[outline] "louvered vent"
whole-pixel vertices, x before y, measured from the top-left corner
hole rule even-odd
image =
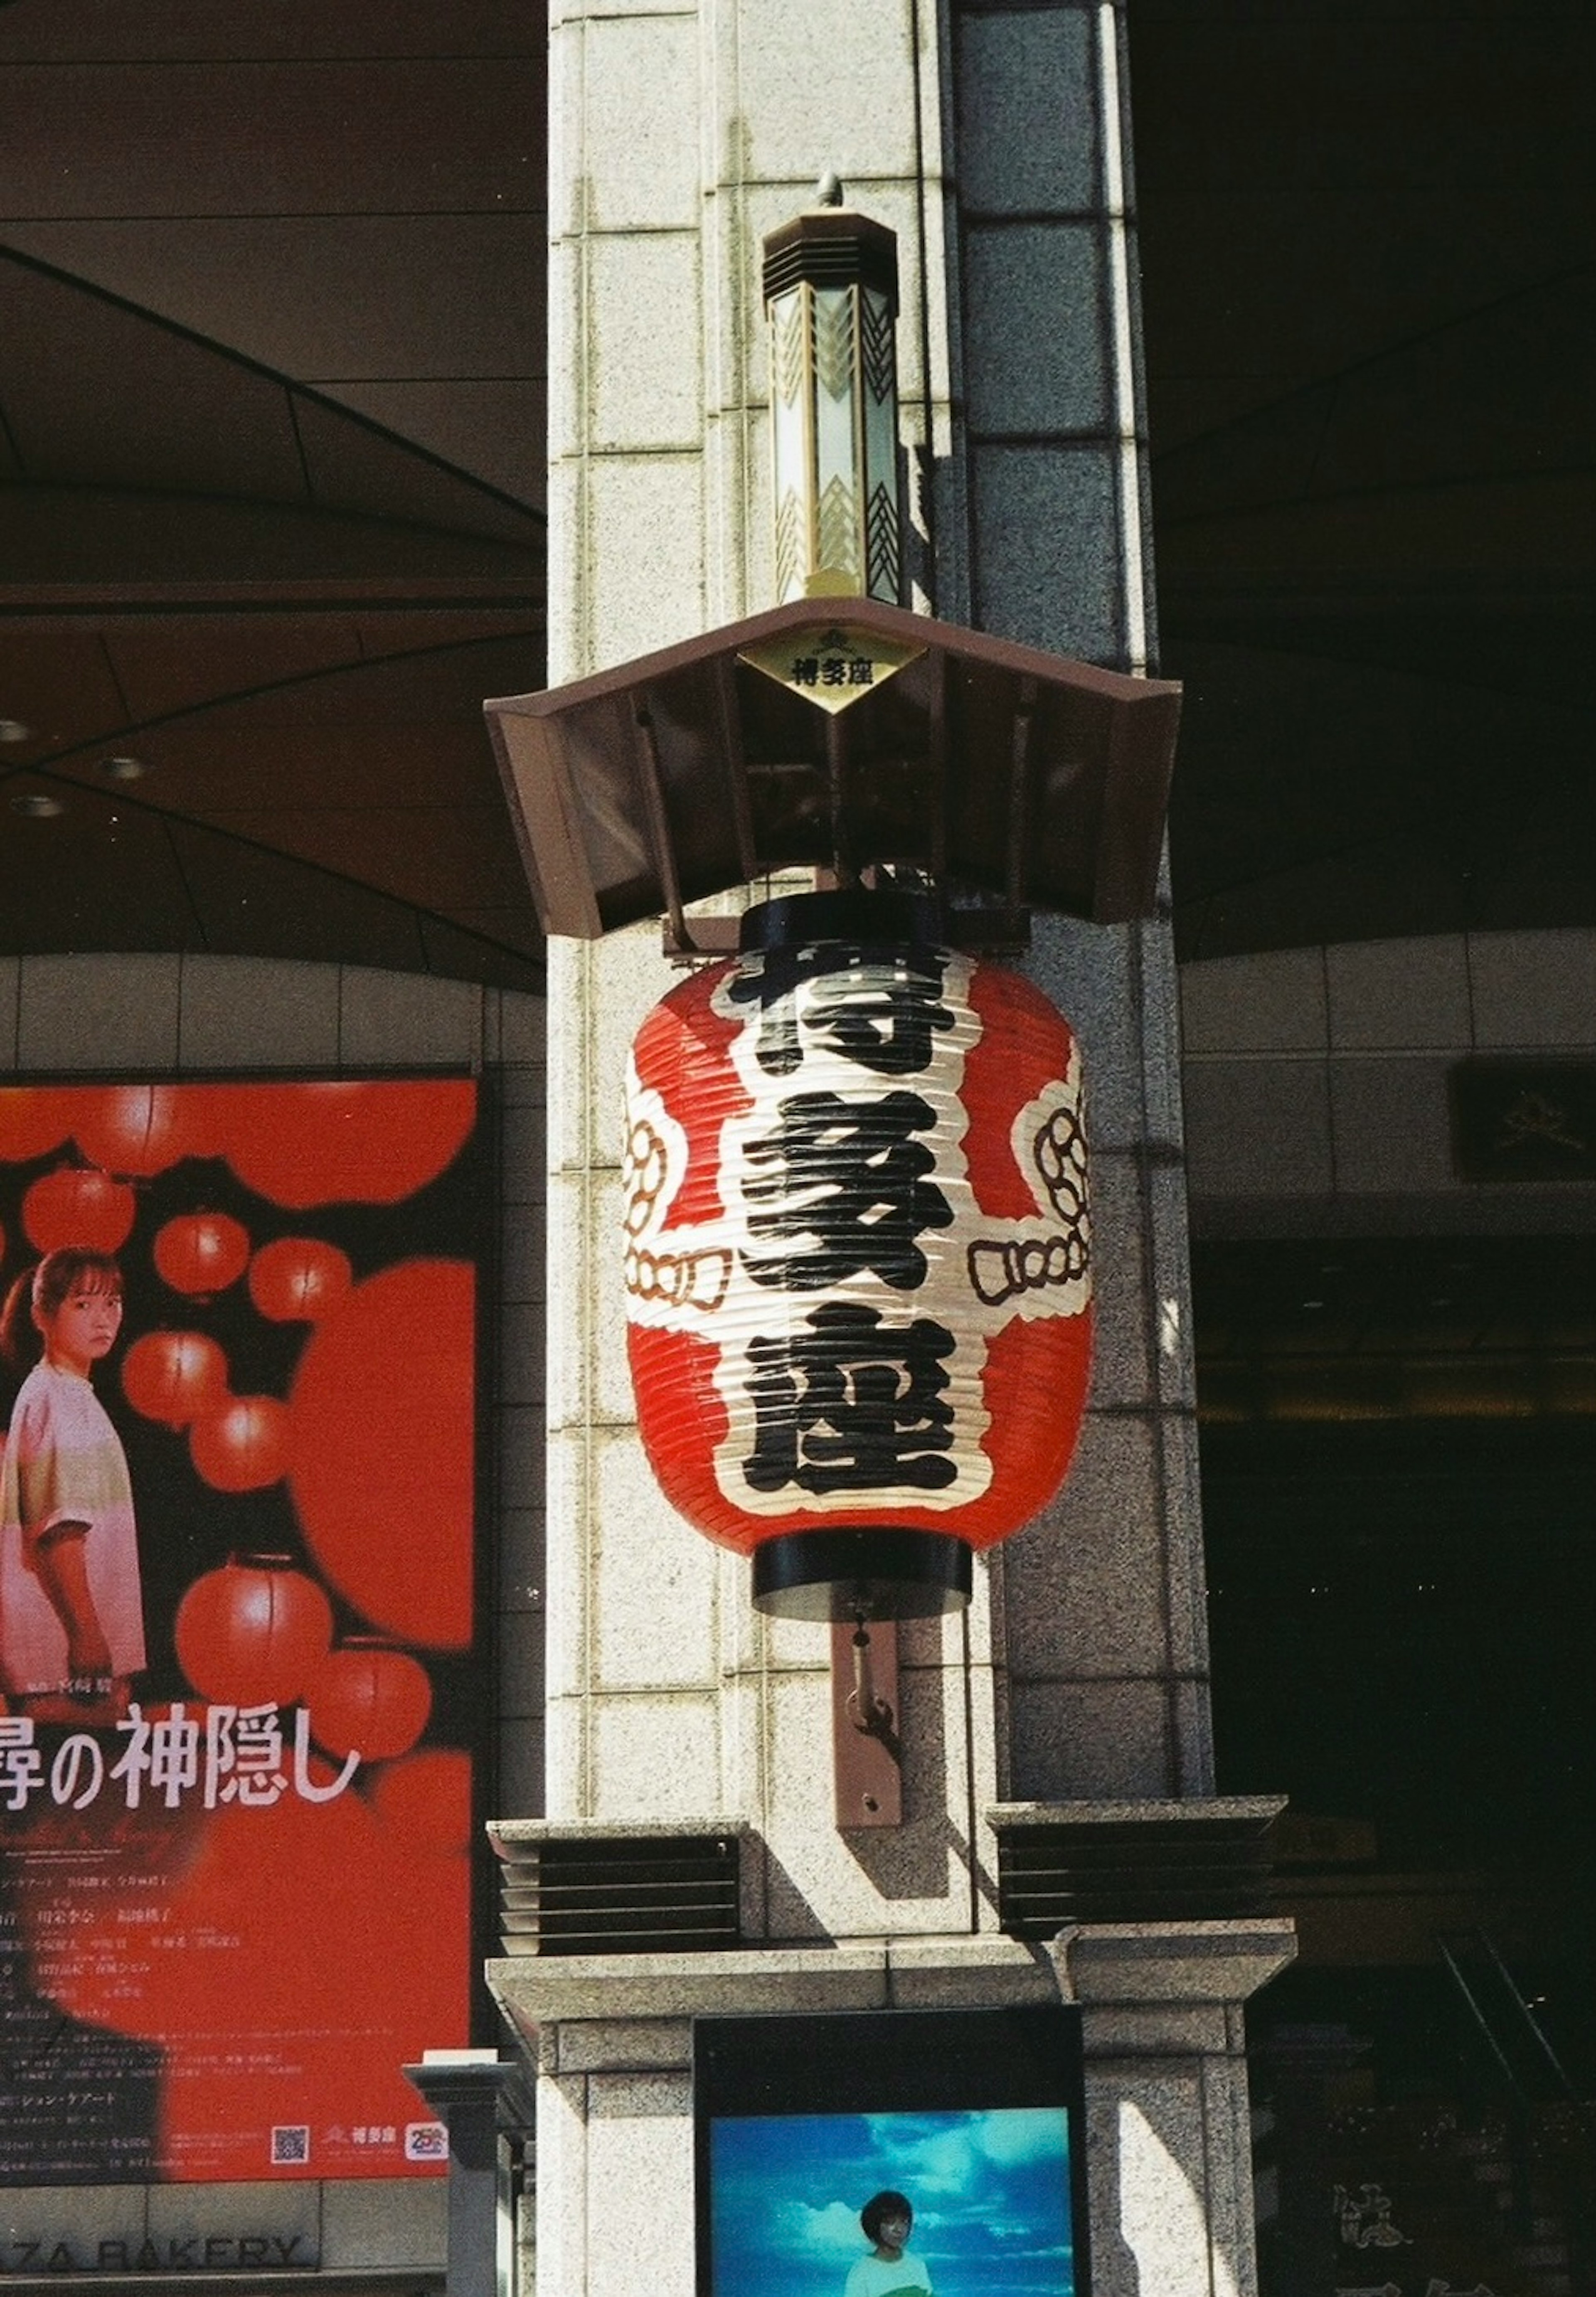
[[[658,1831],[588,1832],[503,1821],[489,1830],[501,1859],[502,1939],[506,1954],[555,1955],[662,1953],[731,1948],[741,1944],[739,1914],[739,1834],[736,1832],[679,1833]]]
[[[1275,1799],[1248,1798],[1187,1804],[1000,1807],[991,1815],[999,1837],[1000,1922],[1006,1932],[1025,1939],[1048,1939],[1065,1926],[1088,1923],[1246,1919],[1265,1914],[1271,1864],[1270,1830],[1281,1805]]]

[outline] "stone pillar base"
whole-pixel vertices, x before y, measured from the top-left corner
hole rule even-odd
[[[488,1981],[514,2033],[539,2066],[539,2254],[547,2288],[573,2297],[695,2297],[693,2022],[695,2018],[991,2008],[1060,2002],[1082,2009],[1085,2054],[1086,2134],[1093,2297],[1249,2297],[1255,2287],[1242,2001],[1289,1961],[1296,1947],[1289,1922],[1265,1920],[1079,1926],[1042,1947],[991,1935],[851,1941],[835,1947],[662,1955],[511,1957],[489,1964]]]

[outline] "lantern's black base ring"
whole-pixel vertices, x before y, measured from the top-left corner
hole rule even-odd
[[[855,943],[862,947],[934,949],[945,945],[947,938],[936,897],[914,889],[893,887],[876,891],[851,890],[782,896],[750,908],[739,926],[742,952],[839,942]]]
[[[971,1549],[951,1535],[899,1527],[868,1527],[783,1534],[759,1545],[753,1555],[753,1598],[755,1608],[770,1615],[816,1621],[910,1618],[936,1616],[967,1604],[972,1586]]]

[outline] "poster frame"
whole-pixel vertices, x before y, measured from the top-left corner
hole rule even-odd
[[[500,1753],[499,1525],[502,1283],[505,1196],[501,1078],[488,1063],[402,1061],[343,1066],[308,1062],[282,1066],[98,1065],[78,1068],[29,1066],[0,1075],[0,1089],[49,1091],[126,1088],[280,1088],[375,1083],[469,1083],[475,1097],[473,1125],[462,1146],[473,1175],[469,1218],[456,1223],[473,1272],[471,1564],[472,1643],[460,1657],[483,1684],[487,1696],[473,1703],[470,1729],[462,1734],[472,1764],[471,1838],[467,1871],[465,2030],[457,2046],[489,2046],[498,2039],[498,2013],[483,1979],[494,1937],[494,1863],[485,1825],[497,1806]],[[172,2186],[203,2191],[217,2181],[169,2170],[151,2175],[53,2178],[45,2169],[29,2178],[30,2186],[68,2194],[87,2184]],[[441,2162],[436,2171],[375,2166],[366,2175],[373,2186],[399,2176],[406,2184],[443,2173]],[[5,1256],[7,1282],[21,1257],[37,1251],[13,1237]],[[304,2176],[261,2171],[272,2185],[299,2185]],[[127,1416],[130,1409],[114,1388],[116,1412]],[[324,2168],[310,2178],[350,2173]],[[416,2097],[418,2119],[432,2112]],[[117,1360],[132,1337],[122,1336]]]

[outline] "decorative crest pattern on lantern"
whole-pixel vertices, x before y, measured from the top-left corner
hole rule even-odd
[[[643,1442],[670,1503],[707,1535],[753,1557],[753,1600],[764,1610],[808,1618],[905,1617],[938,1611],[968,1598],[971,1555],[1017,1530],[1054,1493],[1069,1462],[1084,1409],[1091,1335],[1091,1275],[1081,1054],[1067,1023],[1026,980],[943,946],[931,898],[898,892],[797,895],[748,912],[738,959],[697,973],[653,1010],[638,1033],[629,1076],[624,1182],[629,1347]]]

